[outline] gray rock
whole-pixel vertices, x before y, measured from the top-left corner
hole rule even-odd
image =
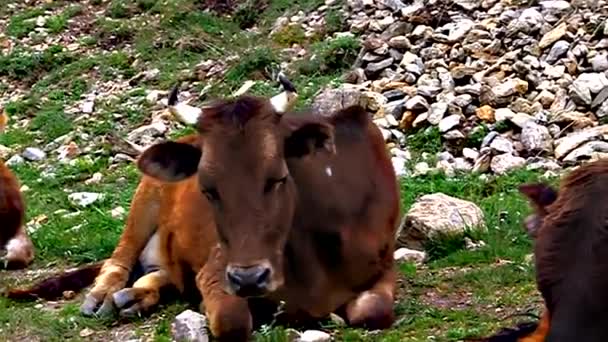
[[[402,228],[398,233],[398,245],[421,250],[425,241],[439,235],[450,234],[461,234],[470,229],[486,229],[483,212],[476,204],[440,193],[421,196],[412,206],[404,218],[404,223]]]
[[[550,78],[551,79],[558,79],[564,76],[566,69],[567,68],[563,65],[547,65],[543,71],[543,74]]]
[[[555,141],[555,157],[560,160],[572,151],[582,144],[598,138],[601,134],[596,130],[584,130],[582,131],[574,132],[570,134]]]
[[[568,50],[571,44],[566,41],[562,40],[561,40],[555,43],[549,52],[549,53],[546,59],[546,62],[552,64],[558,60],[560,58],[565,55]]]
[[[366,67],[366,71],[370,72],[371,73],[376,73],[385,69],[389,67],[393,64],[393,60],[392,56],[381,61],[373,63],[369,63]]]
[[[466,159],[475,161],[478,157],[479,156],[479,152],[471,148],[467,147],[465,147],[462,151],[463,157],[467,158]]]
[[[144,137],[148,136],[149,137],[155,137],[160,136],[167,132],[168,128],[165,124],[159,121],[157,121],[148,125],[142,126],[134,130],[128,134],[127,139],[130,141],[135,142],[140,140]]]
[[[603,118],[607,116],[608,116],[608,100],[604,101],[600,107],[600,108],[597,109],[596,113],[595,113],[598,118]]]
[[[427,121],[430,123],[434,125],[438,125],[443,118],[448,109],[448,104],[443,102],[436,102],[432,104],[427,119]]]
[[[541,151],[552,152],[553,146],[552,139],[548,129],[544,126],[538,124],[531,120],[524,125],[521,133],[520,140],[524,148],[528,151],[533,153]]]
[[[445,133],[443,136],[446,140],[453,140],[464,139],[465,137],[465,135],[463,133],[456,129],[455,129]]]
[[[507,97],[513,95],[518,92],[523,93],[527,91],[528,87],[527,82],[517,78],[511,78],[498,85],[492,88],[492,93],[497,97]]]
[[[410,110],[414,110],[416,111],[428,109],[429,107],[428,103],[424,97],[417,95],[412,98],[408,100],[405,104],[406,109]]]
[[[388,45],[391,47],[398,49],[408,49],[412,47],[411,43],[407,37],[405,36],[395,36],[388,41]]]
[[[406,94],[401,90],[397,89],[393,89],[383,93],[384,96],[389,102],[402,99],[406,97]]]
[[[513,147],[513,143],[508,139],[502,136],[498,135],[491,141],[490,146],[491,149],[499,154],[506,153],[513,153],[514,149]]]
[[[452,129],[460,124],[460,115],[458,115],[454,114],[444,118],[439,122],[438,126],[441,133],[444,133]]]
[[[479,7],[480,6],[482,1],[478,0],[452,0],[452,2],[466,10],[471,11]]]
[[[426,253],[423,251],[419,251],[403,247],[398,249],[394,253],[394,260],[401,262],[414,262],[420,264],[424,262],[426,258]]]
[[[406,168],[406,164],[407,160],[401,156],[392,156],[391,161],[397,176],[407,176],[408,172]]]
[[[511,109],[507,108],[499,108],[497,109],[496,109],[494,114],[496,123],[497,122],[501,122],[502,121],[509,120],[515,116],[515,114]]]
[[[600,152],[604,153],[608,152],[608,142],[602,141],[589,141],[578,147],[569,153],[563,158],[563,162],[570,163],[574,163],[586,159],[590,159],[594,153]]]
[[[174,321],[171,324],[171,331],[173,340],[179,341],[208,342],[209,338],[207,331],[207,318],[201,314],[190,310],[186,310],[175,317]]]
[[[402,2],[399,0],[383,0],[383,4],[387,7],[394,11],[398,11],[407,6]]]
[[[41,161],[45,159],[46,157],[46,153],[40,149],[39,148],[31,147],[27,147],[22,153],[22,157],[30,161]]]
[[[313,112],[324,116],[328,116],[337,111],[353,105],[358,105],[362,104],[362,92],[357,88],[348,86],[344,86],[340,88],[330,89],[325,90],[315,98],[311,106]]]
[[[545,170],[556,171],[561,169],[561,167],[555,160],[539,157],[531,157],[527,159],[527,163],[526,170]]]
[[[602,52],[597,54],[592,58],[590,62],[592,66],[592,69],[597,72],[600,72],[608,70],[608,55],[606,52]]]
[[[608,87],[605,87],[594,99],[591,105],[592,108],[595,108],[606,101],[607,99],[608,101]]]
[[[22,156],[18,155],[13,155],[12,157],[7,160],[5,164],[8,166],[16,166],[21,164],[25,162],[25,160]]]
[[[317,330],[307,330],[301,334],[300,335],[297,339],[296,342],[327,342],[331,341],[331,335],[325,332]]]
[[[396,101],[390,102],[384,105],[383,106],[385,115],[392,115],[394,118],[399,119],[401,118],[405,107],[406,99],[402,99]]]
[[[523,128],[526,124],[528,122],[535,119],[533,117],[527,114],[523,113],[516,113],[512,118],[511,116],[510,121],[514,123],[517,127]]]
[[[68,195],[68,200],[74,205],[82,207],[85,207],[105,198],[104,194],[89,192],[79,192]]]
[[[433,86],[421,85],[423,86],[418,86],[417,91],[418,94],[426,97],[431,98],[437,96],[442,90],[442,88],[438,86]]]
[[[488,147],[489,147],[492,142],[499,134],[499,133],[495,131],[491,131],[484,137],[481,144],[481,148]]]
[[[501,175],[505,174],[510,171],[520,168],[524,166],[526,162],[524,158],[518,157],[508,153],[494,156],[491,161],[490,166],[491,170],[496,174]]]

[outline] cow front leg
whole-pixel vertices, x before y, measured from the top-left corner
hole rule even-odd
[[[346,309],[347,320],[351,326],[364,328],[369,330],[388,329],[393,323],[395,318],[394,311],[394,298],[396,279],[396,272],[393,267],[385,272],[383,276],[374,284],[372,288],[359,294],[356,298],[347,304]]]
[[[87,316],[111,314],[114,310],[113,294],[126,286],[133,267],[136,263],[142,251],[155,231],[157,226],[158,200],[158,187],[150,178],[144,178],[140,183],[134,195],[126,226],[112,255],[104,264],[95,280],[94,285],[85,297],[80,309],[82,314]]]
[[[209,321],[209,325],[212,335],[220,341],[248,341],[252,333],[252,316],[246,299],[229,294],[223,290],[222,285],[223,269],[219,249],[215,248],[210,254],[210,256],[206,264],[197,275],[196,279],[198,287],[203,297],[203,301],[201,305],[200,311],[205,313]]]

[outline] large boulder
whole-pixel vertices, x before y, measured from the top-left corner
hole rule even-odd
[[[421,250],[423,247],[424,242],[439,235],[456,234],[464,233],[468,229],[486,229],[483,212],[476,204],[440,193],[436,193],[422,196],[418,199],[404,217],[397,236],[398,246]]]
[[[330,115],[336,111],[346,108],[353,105],[361,105],[365,106],[366,101],[361,90],[356,87],[345,85],[339,88],[328,88],[318,95],[314,100],[312,104],[312,111],[318,114],[327,116]]]

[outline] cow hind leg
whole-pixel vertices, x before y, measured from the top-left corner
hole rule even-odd
[[[2,258],[2,263],[5,268],[10,270],[27,268],[33,260],[35,252],[34,251],[34,247],[29,237],[23,227],[21,227],[15,236],[11,239],[10,239],[6,245],[6,256]]]
[[[130,317],[147,313],[159,303],[161,296],[161,290],[171,284],[167,273],[163,270],[158,270],[147,274],[137,280],[131,288],[125,288],[114,293],[112,297],[115,305],[120,310],[119,313],[121,317]]]
[[[346,316],[348,321],[351,326],[364,328],[369,330],[388,329],[393,323],[395,318],[394,311],[394,297],[396,278],[396,274],[394,269],[389,269],[372,288],[361,293],[353,300],[346,305]]]

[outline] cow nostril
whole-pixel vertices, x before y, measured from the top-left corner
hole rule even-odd
[[[271,272],[270,268],[266,267],[261,267],[257,274],[257,276],[256,285],[261,288],[266,286],[269,280]]]
[[[238,275],[236,271],[228,271],[227,274],[228,279],[230,282],[231,283],[237,287],[240,287],[242,284],[242,278]]]

